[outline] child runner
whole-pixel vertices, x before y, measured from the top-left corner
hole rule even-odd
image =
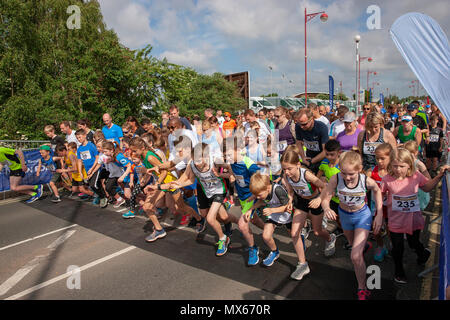
[[[413,157],[409,151],[405,149],[398,149],[391,152],[388,168],[389,174],[384,177],[382,181],[381,189],[383,193],[388,192],[389,196],[387,200],[388,214],[388,227],[392,244],[392,256],[394,260],[395,270],[394,281],[398,283],[407,283],[406,275],[403,266],[404,237],[405,233],[409,245],[417,254],[417,263],[420,265],[426,263],[430,255],[429,249],[425,249],[423,245],[420,241],[420,232],[424,227],[425,222],[420,209],[420,205],[418,195],[419,188],[426,192],[430,192],[439,182],[450,166],[446,165],[440,168],[439,174],[430,180],[415,169]]]
[[[390,159],[390,155],[393,149],[391,145],[387,143],[382,144],[377,146],[375,150],[375,156],[377,165],[372,169],[367,170],[367,176],[370,177],[381,187],[381,182],[383,177],[388,174],[387,170]],[[381,263],[384,259],[384,257],[388,252],[384,244],[383,235],[380,233],[374,236],[377,246],[374,255],[374,260]],[[387,194],[383,194],[383,227],[386,223],[387,226]],[[375,210],[375,217],[377,213]]]
[[[22,150],[18,149],[17,150],[3,147],[0,147],[0,172],[4,165],[9,166],[10,172],[10,190],[13,191],[22,193],[32,196],[25,203],[31,203],[39,199],[42,195],[43,189],[43,185],[19,185],[22,179],[25,175],[25,173],[28,169],[26,165],[25,158]]]
[[[51,201],[55,203],[61,202],[61,201],[56,183],[61,179],[61,173],[57,172],[57,167],[53,157],[51,155],[51,147],[47,145],[42,145],[39,150],[42,157],[39,159],[38,166],[36,174],[39,178],[41,172],[41,168],[44,166],[52,173],[52,177],[49,185],[53,194]]]
[[[256,197],[257,201],[244,215],[246,216],[248,220],[252,219],[257,208],[265,208],[261,211],[266,218],[263,231],[263,239],[264,241],[271,251],[263,261],[263,266],[270,267],[278,259],[280,254],[274,239],[273,234],[277,226],[285,225],[288,230],[291,230],[292,224],[292,214],[286,211],[292,206],[292,202],[285,188],[281,185],[276,183],[272,184],[268,175],[262,174],[260,172],[253,174],[250,180],[250,192]]]
[[[428,169],[435,174],[438,166],[439,161],[441,157],[444,146],[444,138],[443,140],[444,134],[442,128],[438,127],[439,115],[434,114],[430,117],[430,121],[429,130],[430,130],[429,137],[426,141],[426,156],[427,160],[426,161]]]
[[[87,135],[84,129],[78,129],[75,133],[76,138],[81,143],[77,150],[78,166],[80,168],[84,167],[88,173],[94,165],[97,159],[98,151],[95,145],[91,142],[87,140]],[[86,177],[87,185],[89,185],[89,180],[87,176]],[[92,191],[88,194],[93,195]]]
[[[90,188],[95,192],[96,196],[93,201],[93,205],[100,205],[101,208],[105,208],[108,204],[108,200],[106,194],[103,181],[109,177],[109,173],[103,164],[111,160],[110,158],[103,154],[102,144],[107,140],[99,138],[95,140],[97,141],[96,148],[99,153],[96,157],[94,165],[89,170],[87,173],[87,177],[89,184]]]
[[[65,164],[67,168],[64,172],[71,173],[72,175],[72,191],[71,198],[78,192],[92,195],[92,193],[89,189],[84,186],[83,180],[87,179],[87,174],[84,167],[78,162],[76,154],[77,154],[77,143],[71,141],[68,145],[68,149],[65,148],[63,149],[58,146],[57,150],[59,156],[64,156]]]
[[[322,227],[323,211],[320,205],[321,201],[318,188],[323,188],[327,185],[318,178],[309,170],[302,168],[298,160],[299,154],[293,151],[284,153],[281,159],[281,163],[284,174],[283,183],[287,188],[288,193],[293,199],[294,215],[292,219],[292,228],[291,233],[295,249],[299,258],[297,269],[291,276],[293,279],[302,280],[303,276],[309,273],[309,267],[305,258],[305,249],[301,240],[300,235],[301,230],[305,223],[306,218],[308,214],[312,222],[314,233],[324,239],[326,243],[324,254],[327,258],[334,254],[335,248],[336,235],[330,233]]]
[[[210,150],[208,145],[203,143],[198,143],[194,148],[192,152],[192,158],[189,162],[185,172],[178,180],[166,185],[161,185],[159,189],[174,188],[181,188],[193,184],[196,177],[201,187],[201,191],[198,195],[199,205],[201,215],[206,218],[207,222],[214,230],[219,237],[218,246],[216,253],[217,256],[222,256],[226,253],[230,238],[223,233],[222,229],[217,217],[225,224],[232,222],[238,224],[238,219],[232,215],[228,214],[223,204],[226,194],[226,188],[224,180],[217,176],[217,171],[214,164],[220,159],[215,158]]]
[[[352,247],[351,254],[351,259],[353,263],[358,284],[358,290],[357,292],[359,300],[366,300],[371,293],[366,287],[366,267],[363,254],[364,248],[370,231],[372,227],[372,214],[366,203],[366,194],[367,190],[373,190],[377,213],[373,226],[374,234],[378,234],[382,223],[382,196],[379,187],[373,179],[366,176],[359,172],[363,169],[361,155],[353,151],[347,151],[341,155],[339,160],[341,172],[331,178],[327,186],[322,194],[322,207],[329,220],[336,220],[337,215],[330,207],[330,201],[335,191],[340,199],[338,210],[339,218],[346,237]]]
[[[248,261],[248,266],[253,266],[259,263],[259,249],[255,244],[253,234],[249,225],[250,222],[262,229],[264,228],[264,223],[256,213],[251,219],[250,217],[251,211],[248,210],[253,206],[255,197],[251,193],[249,188],[251,176],[261,169],[249,158],[243,155],[242,152],[243,143],[241,143],[237,137],[231,137],[225,139],[223,142],[223,152],[226,162],[223,166],[228,169],[228,173],[222,173],[223,177],[229,176],[233,174],[235,178],[235,184],[241,207],[241,216],[238,222],[239,229],[242,233],[249,246],[248,250],[249,254]]]

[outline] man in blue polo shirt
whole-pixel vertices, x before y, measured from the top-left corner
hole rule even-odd
[[[103,121],[105,125],[102,129],[102,131],[104,135],[106,140],[113,142],[115,141],[120,147],[122,150],[122,144],[123,134],[122,129],[121,127],[117,125],[112,123],[112,117],[107,113],[103,115]]]

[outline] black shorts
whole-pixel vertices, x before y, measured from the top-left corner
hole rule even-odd
[[[79,186],[83,186],[86,184],[82,181],[75,181],[73,178],[72,181],[72,186],[79,187]]]
[[[442,155],[442,152],[439,152],[438,149],[432,148],[426,148],[426,158],[436,158],[440,159]]]
[[[308,207],[310,201],[316,198],[308,199],[304,199],[299,196],[296,193],[294,196],[294,200],[293,204],[294,208],[301,210],[308,213],[309,212],[314,215],[319,215],[323,213],[323,210],[321,206],[315,209],[311,208]]]
[[[270,219],[268,219],[264,222],[266,223],[270,223],[273,224],[278,227],[283,225],[286,226],[287,229],[290,230],[292,229],[292,222],[290,222],[286,224],[282,224],[277,222]]]
[[[207,198],[202,188],[198,182],[197,187],[197,195],[198,205],[199,209],[209,209],[214,201],[223,204],[226,197],[226,194],[219,194],[215,195],[210,198]]]
[[[22,177],[22,179],[25,175],[25,173],[22,169],[19,169],[15,170],[10,170],[10,176]]]

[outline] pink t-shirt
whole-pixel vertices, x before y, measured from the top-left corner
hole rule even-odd
[[[425,222],[420,209],[418,194],[419,187],[423,186],[429,181],[424,175],[417,171],[416,171],[413,176],[400,180],[394,177],[387,175],[382,178],[381,187],[382,193],[387,195],[388,219],[388,227],[390,231],[397,233],[406,233],[411,234],[416,230],[423,230]]]

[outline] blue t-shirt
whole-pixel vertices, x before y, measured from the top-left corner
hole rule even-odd
[[[250,179],[253,174],[261,169],[261,168],[254,163],[250,158],[244,157],[244,161],[239,162],[230,164],[236,179],[235,186],[238,194],[238,198],[243,201],[249,198],[252,194],[249,189]]]
[[[125,170],[126,170],[126,166],[129,164],[131,164],[131,162],[128,158],[127,159],[123,153],[118,153],[116,157],[116,162],[115,162],[117,165]],[[124,179],[124,183],[128,183],[130,180],[130,178],[128,174]]]
[[[114,124],[110,127],[112,128],[109,128],[106,126],[103,127],[102,130],[106,140],[111,141],[116,141],[120,146],[120,139],[118,139],[123,137],[123,135],[122,128],[115,124]]]
[[[97,149],[93,143],[89,142],[85,145],[86,146],[81,145],[78,147],[77,152],[77,158],[82,160],[86,171],[88,171],[94,166],[96,157],[99,154]]]
[[[42,167],[48,168],[46,169],[52,172],[52,173],[56,171],[56,163],[54,161],[52,156],[50,154],[50,158],[47,160],[46,160],[41,156],[40,160],[41,160]]]

